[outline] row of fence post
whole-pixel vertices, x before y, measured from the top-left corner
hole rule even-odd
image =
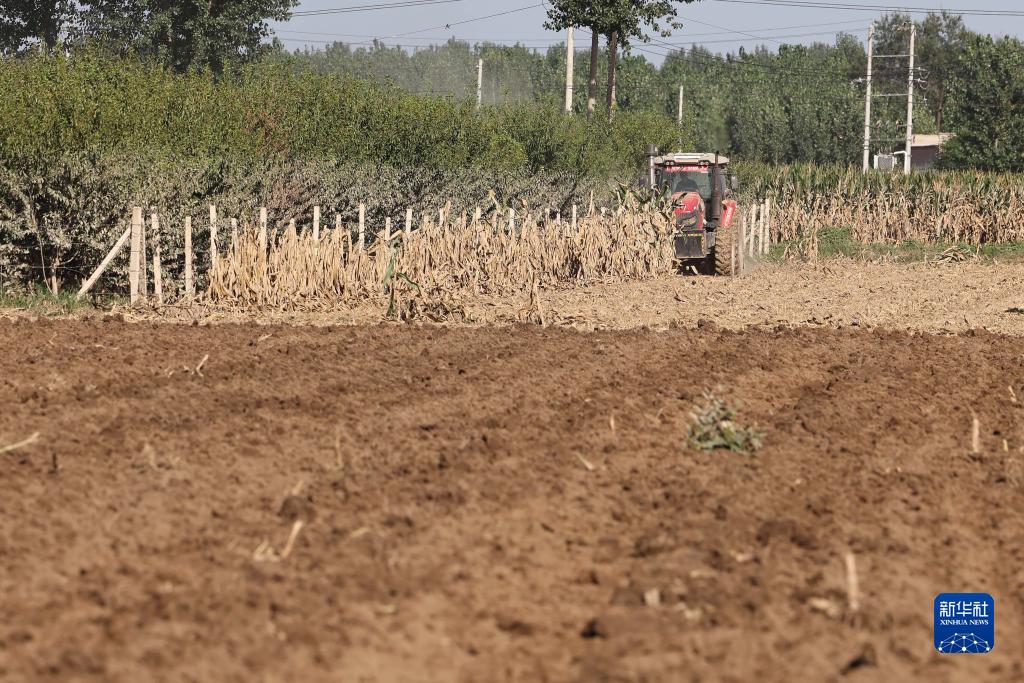
[[[148,298],[149,260],[147,252],[146,222],[142,207],[133,207],[131,224],[93,274],[82,286],[78,296],[84,295],[93,285],[126,243],[130,244],[129,275],[130,298],[132,303]],[[744,214],[741,219],[733,272],[743,272],[746,258],[767,255],[771,239],[770,217],[771,200],[767,199]],[[153,294],[157,302],[162,304],[164,295],[159,215],[155,212],[150,215],[153,281]],[[194,297],[196,285],[193,243],[193,223],[191,215],[184,218],[184,294],[186,298]],[[210,266],[214,270],[219,262],[218,223],[218,207],[212,203],[209,207]],[[267,207],[260,207],[259,212],[258,237],[260,247],[265,253],[269,243],[269,220]],[[360,202],[358,210],[358,249],[366,249],[366,205]],[[313,207],[312,236],[319,240],[322,221],[322,211],[319,205]],[[387,217],[382,235],[385,242],[390,242],[394,235],[392,219]],[[413,208],[407,208],[405,215],[404,234],[409,235],[413,229]],[[515,209],[510,207],[507,211],[507,224],[510,230],[515,231],[517,216]],[[578,206],[574,203],[571,208],[571,229],[576,230],[578,226]],[[231,218],[232,239],[238,239],[238,218]],[[344,229],[341,213],[335,213],[335,230]],[[448,217],[444,207],[438,210],[438,220],[443,224]],[[476,207],[473,216],[475,222],[481,222],[482,208]],[[555,224],[562,224],[561,212],[554,212]],[[289,230],[296,230],[296,222],[292,218],[289,223]],[[551,219],[552,212],[548,210],[546,218]]]
[[[148,298],[148,269],[146,223],[142,207],[133,207],[131,225],[101,265],[79,292],[79,297],[88,291],[126,242],[130,242],[129,281],[130,299],[133,304]],[[192,216],[184,218],[184,295],[189,298],[195,294],[195,279]],[[153,245],[152,259],[154,294],[157,303],[163,304],[163,283],[159,233],[159,214],[153,213],[150,217]],[[209,207],[210,267],[215,270],[219,261],[218,206],[212,203]],[[260,207],[259,212],[258,236],[260,248],[265,252],[269,243],[269,219],[267,207]],[[358,209],[358,249],[366,249],[366,205],[360,202]],[[319,240],[322,221],[321,206],[313,206],[313,219],[311,229],[313,238]],[[404,234],[409,235],[413,229],[413,208],[407,208],[405,215]],[[385,219],[383,237],[385,242],[392,240],[392,217]],[[515,230],[516,209],[508,208],[509,229]],[[573,204],[571,226],[576,229],[578,225],[578,206]],[[335,213],[335,230],[343,230],[342,214]],[[237,238],[238,218],[231,219],[232,238]],[[442,223],[448,218],[445,208],[438,210],[438,220]],[[482,219],[482,208],[476,207],[473,218],[478,222]],[[295,218],[289,221],[289,230],[296,230]],[[561,223],[561,215],[559,211],[556,220]]]
[[[744,213],[739,222],[738,238],[733,259],[733,272],[743,272],[746,268],[748,259],[763,258],[769,254],[772,236],[771,231],[771,199],[767,198],[763,202],[754,205]]]

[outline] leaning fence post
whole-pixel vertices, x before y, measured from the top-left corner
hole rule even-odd
[[[154,212],[151,216],[153,247],[153,273],[154,295],[158,304],[163,304],[162,283],[161,257],[159,225],[159,221],[158,214]]]
[[[217,209],[215,204],[211,204],[209,208],[210,226],[210,266],[211,270],[215,269],[217,264],[218,258],[217,235]]]
[[[321,207],[318,205],[314,206],[313,213],[313,234],[314,240],[319,240],[320,234]]]
[[[260,207],[259,241],[260,253],[265,255],[267,251],[268,241],[268,211],[266,207]]]
[[[77,294],[76,298],[79,299],[87,293],[95,284],[119,252],[131,238],[133,232],[131,227],[128,227],[92,274],[83,284]]]
[[[131,225],[131,240],[129,269],[130,303],[133,304],[137,303],[139,299],[139,289],[142,237],[143,215],[141,207],[133,207]]]
[[[191,298],[194,294],[194,278],[193,267],[194,261],[192,239],[192,219],[190,215],[185,218],[185,269],[184,273],[185,283],[185,296]]]
[[[359,203],[359,216],[358,239],[358,245],[360,250],[365,248],[365,203]]]

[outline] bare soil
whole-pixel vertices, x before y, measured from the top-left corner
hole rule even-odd
[[[0,681],[1009,681],[1024,680],[1019,634],[1024,630],[1024,413],[1024,348],[1018,338],[979,331],[947,336],[845,329],[580,331],[522,326],[495,328],[200,326],[129,324],[111,320],[0,322],[0,449],[39,432],[38,441],[0,455]],[[940,656],[931,644],[931,601],[942,591],[988,591],[997,599],[996,650],[985,656]],[[686,446],[687,414],[708,387],[741,404],[740,420],[765,430],[765,446],[755,455],[694,451]],[[851,607],[845,562],[852,552],[860,585],[859,610]],[[972,452],[972,419],[979,423],[979,452]],[[297,527],[289,555],[279,557]]]
[[[953,333],[979,328],[1007,334],[1024,335],[1024,266],[980,260],[957,263],[875,263],[838,259],[814,264],[766,264],[737,278],[671,276],[639,282],[600,283],[580,288],[540,290],[540,303],[547,324],[583,330],[692,327],[702,320],[712,320],[722,328],[738,330],[750,327],[773,328],[779,325],[818,328],[854,327]],[[326,325],[376,324],[382,320],[388,304],[382,300],[353,307],[275,312],[234,311],[196,307],[166,309],[154,314],[125,313],[131,319],[198,322],[251,322]],[[530,300],[527,291],[517,296],[479,296],[460,300],[471,325],[509,324],[521,320]]]

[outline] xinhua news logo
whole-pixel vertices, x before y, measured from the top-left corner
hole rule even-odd
[[[986,654],[994,648],[994,598],[986,593],[943,593],[936,597],[934,603],[934,643],[937,651],[944,654]]]

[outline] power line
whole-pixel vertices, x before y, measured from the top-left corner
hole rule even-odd
[[[451,27],[508,15],[537,8],[544,7],[544,2],[505,11],[473,18],[450,23],[440,26],[426,28],[399,34],[394,37],[405,37],[434,30],[451,29]]]
[[[534,44],[544,47],[554,46],[564,44],[564,38],[545,38],[541,39],[511,38],[462,37],[450,35],[448,36],[426,36],[420,37],[404,36],[405,39],[412,41],[439,41],[444,42],[452,38],[464,42],[468,42],[505,44],[509,43],[526,45]],[[286,30],[277,30],[275,34],[304,35],[339,38],[376,39],[382,41],[393,40],[396,36],[361,34],[345,34],[325,32]],[[671,44],[676,48],[682,49],[689,45],[704,45],[743,42],[747,39],[731,39],[695,41]],[[864,29],[860,31],[818,32],[770,36],[774,38],[787,38],[806,37],[826,35],[837,35],[841,33],[855,34],[868,30]],[[324,42],[311,40],[308,42]]]
[[[737,35],[741,35],[760,40],[769,40],[777,43],[779,42],[768,38],[764,38],[748,33],[741,31],[729,29],[725,27],[690,18],[689,21],[713,28],[721,29]]]
[[[856,30],[846,30],[836,32],[824,31],[794,34],[787,34],[759,37],[760,40],[768,40],[780,38],[796,38],[817,36],[847,34],[857,34],[866,32],[867,28]],[[741,42],[746,42],[747,38],[739,38],[737,39],[728,39],[689,41],[672,44],[678,47],[683,47],[689,45],[704,45]],[[780,45],[785,45],[775,40],[770,41],[775,42]],[[682,35],[677,38],[684,38],[687,36]],[[856,22],[860,24],[863,22]]]
[[[461,37],[449,35],[447,36],[437,36],[405,37],[409,40],[420,41],[446,41],[451,38],[455,38],[460,41],[465,42],[473,41],[498,43],[505,42],[528,43],[540,43],[546,45],[557,45],[565,42],[562,38],[529,39],[509,38]],[[358,34],[343,34],[337,33],[287,30],[278,30],[277,33],[345,38],[353,38],[389,40],[397,36]]]
[[[290,13],[292,17],[302,17],[363,12],[405,8],[462,2],[467,0],[401,0],[393,3],[377,3],[339,8],[328,8],[316,10],[298,11]]]
[[[860,19],[841,22],[829,22],[786,26],[782,27],[766,27],[755,29],[745,29],[754,32],[784,31],[807,28],[827,27],[856,24],[860,25],[864,22]],[[708,36],[734,34],[736,30],[723,30],[723,31],[699,33],[685,34],[679,37],[684,37],[688,35],[692,37],[699,36]]]
[[[820,0],[713,0],[717,2],[752,5],[763,5],[815,9],[822,9],[852,11],[889,12],[915,14],[933,14],[939,12],[960,16],[983,16],[1024,17],[1024,11],[1016,10],[990,10],[935,8],[904,6],[863,4],[842,2],[838,3],[824,2]]]

